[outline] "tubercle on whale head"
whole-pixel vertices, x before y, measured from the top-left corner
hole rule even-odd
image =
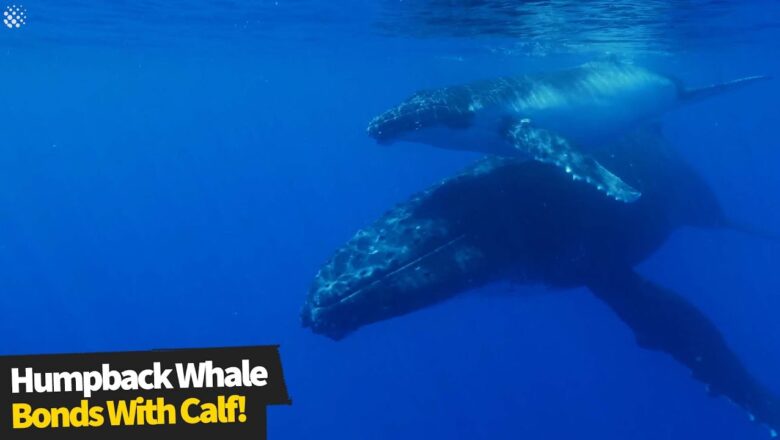
[[[388,125],[388,120],[384,112],[370,121],[366,130],[368,135],[376,141],[380,145],[387,146],[392,144],[396,140],[393,136],[393,130]]]
[[[314,333],[323,335],[334,341],[340,341],[355,330],[347,330],[334,325],[329,324],[318,316],[318,308],[314,307],[307,303],[301,310],[300,315],[301,323],[304,328],[310,328]]]
[[[367,129],[367,134],[376,141],[379,145],[389,145],[401,139],[408,134],[433,125],[437,123],[436,116],[428,113],[425,108],[414,102],[405,101],[405,102],[380,114],[372,119],[369,123]]]
[[[348,243],[336,252],[315,277],[301,312],[301,324],[315,333],[339,341],[359,328],[369,324],[405,314],[443,300],[461,290],[464,283],[480,279],[484,257],[465,242],[463,236],[455,234],[445,225],[429,219],[406,216],[404,208],[392,212],[377,223],[359,231]]]
[[[469,105],[470,101],[469,95],[458,88],[453,87],[439,90],[419,91],[399,104],[381,113],[370,121],[367,128],[368,135],[376,140],[380,145],[388,145],[399,140],[407,140],[417,137],[415,133],[428,128],[441,127],[456,129],[468,127],[471,123],[474,111]]]

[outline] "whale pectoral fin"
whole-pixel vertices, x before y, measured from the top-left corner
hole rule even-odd
[[[595,277],[586,284],[595,295],[602,300],[633,330],[638,344],[643,348],[665,352],[690,369],[694,378],[706,384],[711,395],[723,395],[747,411],[753,419],[768,426],[773,434],[780,430],[780,400],[753,378],[726,343],[722,335],[711,321],[692,304],[674,292],[645,280],[631,269],[610,268],[609,272]]]
[[[642,194],[604,167],[595,159],[573,147],[569,141],[562,137],[547,130],[536,128],[526,119],[509,126],[506,135],[518,153],[522,154],[544,163],[554,164],[570,175],[575,180],[583,180],[592,185],[602,192],[622,202],[635,202]]]

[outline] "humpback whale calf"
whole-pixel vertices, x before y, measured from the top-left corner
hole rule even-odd
[[[301,313],[302,324],[314,332],[338,340],[365,325],[403,315],[439,303],[468,290],[501,280],[563,288],[586,287],[632,329],[639,347],[668,354],[691,371],[694,378],[706,384],[711,394],[725,396],[775,433],[780,427],[780,400],[751,375],[731,349],[713,322],[682,296],[643,277],[632,268],[657,250],[672,232],[681,227],[727,228],[733,225],[704,181],[668,146],[658,130],[644,129],[609,147],[609,153],[595,151],[594,158],[613,169],[644,194],[636,203],[614,203],[588,184],[571,180],[551,164],[490,155],[466,170],[396,206],[366,228],[361,229],[321,267],[310,288]]]
[[[639,198],[641,193],[599,162],[591,153],[601,148],[605,142],[682,104],[691,102],[767,78],[763,76],[754,76],[696,89],[687,89],[678,81],[635,65],[615,61],[589,62],[573,68],[542,74],[501,78],[419,92],[371,120],[366,131],[382,145],[398,140],[425,144],[447,149],[460,149],[506,156],[520,156],[556,165],[575,179],[582,179],[619,201],[632,202]]]

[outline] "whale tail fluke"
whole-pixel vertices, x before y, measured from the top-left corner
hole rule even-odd
[[[726,82],[698,88],[680,88],[680,100],[687,102],[693,102],[697,101],[721,94],[721,93],[733,90],[758,82],[772,79],[772,76],[762,75],[756,75],[742,78]]]

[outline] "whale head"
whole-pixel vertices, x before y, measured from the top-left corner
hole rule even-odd
[[[302,324],[314,332],[338,341],[364,325],[406,314],[442,301],[469,287],[481,284],[490,273],[490,268],[482,252],[469,243],[468,237],[452,228],[444,218],[427,218],[418,216],[413,203],[393,210],[374,224],[359,231],[319,270],[309,290],[301,315]]]
[[[399,104],[378,115],[369,122],[367,129],[368,135],[382,145],[389,145],[397,141],[406,141],[430,144],[434,143],[432,133],[470,127],[474,112],[470,105],[471,99],[468,89],[461,87],[449,87],[442,89],[421,91],[414,94]]]
[[[515,227],[514,217],[510,221],[503,213],[512,210],[500,209],[518,194],[498,190],[513,176],[524,174],[516,169],[520,164],[511,160],[493,157],[485,160],[397,206],[371,224],[361,229],[321,267],[310,287],[301,314],[302,324],[316,333],[338,340],[366,325],[410,313],[443,301],[464,291],[482,285],[499,276],[514,259],[506,255],[514,248],[503,231],[512,230],[523,236],[523,229]],[[485,197],[486,187],[495,189],[492,196]]]

